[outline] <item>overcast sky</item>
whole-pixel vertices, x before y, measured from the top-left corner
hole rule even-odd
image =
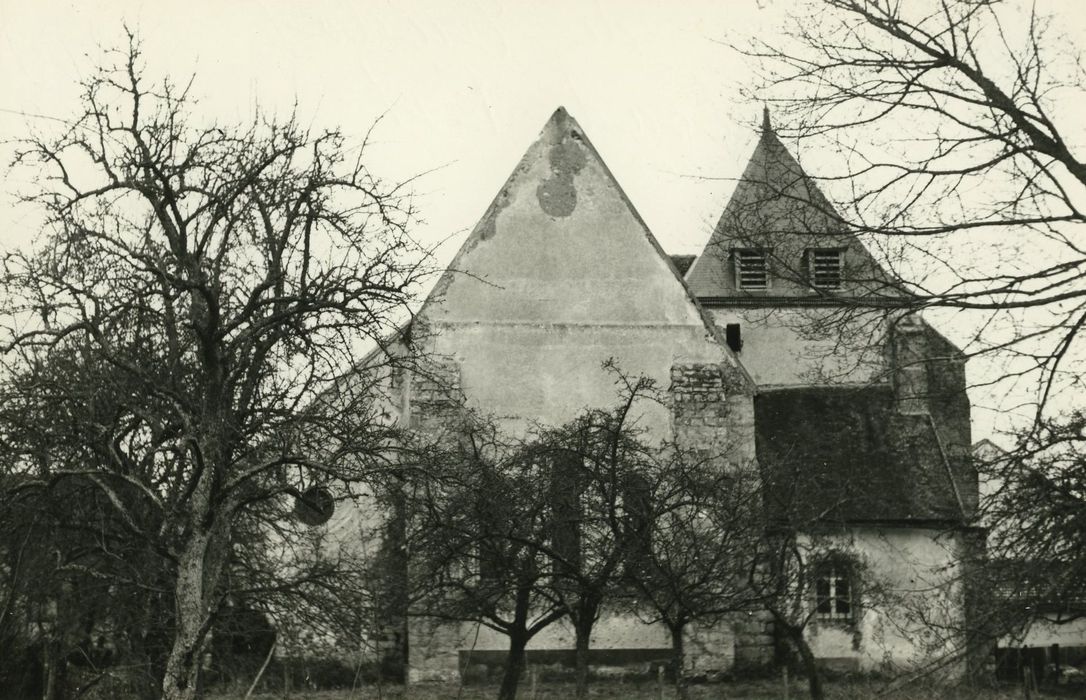
[[[194,78],[202,114],[227,122],[245,122],[257,108],[286,114],[296,101],[302,119],[317,126],[335,126],[360,139],[380,116],[369,158],[370,168],[386,178],[402,179],[426,172],[415,184],[416,204],[425,221],[415,232],[427,244],[447,239],[438,259],[449,260],[556,107],[564,105],[580,123],[667,252],[699,253],[754,146],[762,107],[739,93],[754,83],[752,67],[728,45],[754,35],[773,43],[792,0],[621,0],[518,2],[491,0],[420,1],[336,0],[276,1],[229,0],[50,2],[42,0],[0,0],[0,142],[78,110],[78,80],[100,60],[102,48],[122,45],[124,23],[141,35],[149,77]],[[7,169],[8,153],[0,143],[0,232],[6,245],[27,240],[33,232],[33,213],[12,207],[13,193],[26,184]],[[1086,1],[1038,0],[1039,11],[1057,15],[1057,26],[1080,47],[1086,45]]]
[[[581,124],[667,251],[697,253],[705,239],[753,145],[760,106],[740,100],[738,88],[751,80],[745,62],[723,43],[751,32],[772,33],[780,23],[780,2],[685,0],[681,3],[620,1],[574,2],[381,2],[374,0],[307,2],[129,2],[59,3],[0,0],[0,131],[7,138],[24,131],[28,120],[17,112],[66,117],[76,108],[75,79],[88,71],[100,47],[119,44],[124,21],[141,34],[150,74],[197,75],[194,90],[208,113],[226,120],[244,120],[258,101],[264,109],[288,111],[296,98],[302,117],[319,125],[337,125],[359,137],[383,113],[370,161],[379,174],[399,178],[438,169],[417,181],[418,205],[427,224],[418,231],[426,241],[454,236],[447,247],[454,248],[477,220],[553,110],[564,105]]]
[[[124,22],[141,35],[150,75],[196,76],[194,90],[207,114],[226,121],[244,121],[258,104],[265,110],[288,112],[296,100],[303,118],[320,126],[336,125],[359,137],[383,114],[369,162],[381,176],[400,179],[427,172],[415,185],[424,225],[416,230],[424,241],[448,240],[445,256],[451,256],[555,108],[564,105],[580,123],[666,250],[693,254],[701,249],[754,145],[761,105],[742,99],[740,89],[753,84],[752,68],[726,44],[752,35],[772,41],[792,3],[786,0],[622,0],[515,2],[494,0],[418,1],[341,0],[273,1],[230,0],[50,2],[41,0],[0,0],[0,139],[17,137],[39,120],[22,114],[65,117],[77,110],[77,79],[88,72],[103,48],[121,44]],[[1086,4],[1078,0],[1041,0],[1042,10],[1060,14],[1062,28],[1073,36],[1086,37]],[[6,172],[0,203],[7,208],[19,182]],[[26,222],[17,211],[1,214],[0,222]]]

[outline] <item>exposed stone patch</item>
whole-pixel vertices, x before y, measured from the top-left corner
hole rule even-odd
[[[680,363],[672,366],[670,375],[671,381],[668,391],[670,395],[674,436],[678,443],[686,447],[706,451],[707,455],[719,454],[732,432],[731,410],[728,401],[728,383],[721,365],[701,363]]]
[[[575,210],[577,202],[577,193],[574,181],[575,175],[584,167],[586,159],[579,133],[575,130],[566,131],[563,127],[556,143],[549,148],[548,156],[551,169],[551,176],[545,179],[537,188],[537,196],[541,209],[550,216],[567,218]]]
[[[483,218],[477,225],[480,241],[486,241],[492,238],[496,233],[496,223],[499,216],[514,200],[514,189],[510,183],[522,175],[528,168],[528,164],[522,161],[518,166],[503,189],[499,193]],[[475,246],[473,245],[465,250],[470,250]]]
[[[461,414],[463,402],[460,380],[460,366],[452,359],[431,358],[425,365],[418,368],[411,377],[410,394],[410,427],[417,430],[432,431],[448,429],[454,425]]]

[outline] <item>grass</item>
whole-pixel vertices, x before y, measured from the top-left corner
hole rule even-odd
[[[857,700],[880,697],[889,700],[1021,700],[1025,697],[1021,687],[978,688],[936,686],[914,686],[879,696],[886,686],[873,682],[844,681],[826,684],[827,700]],[[496,686],[479,685],[460,688],[455,685],[417,684],[411,686],[361,687],[351,691],[311,691],[297,690],[289,695],[290,700],[493,700],[498,695]],[[695,685],[690,686],[690,700],[744,699],[755,700],[779,700],[785,697],[781,682],[759,681]],[[604,700],[674,700],[674,688],[664,686],[662,695],[657,683],[601,681],[590,686],[590,698]],[[531,685],[525,681],[517,696],[523,700],[565,700],[574,696],[573,684],[548,683],[539,685],[533,695]],[[793,681],[789,690],[789,700],[802,700],[809,697],[804,683]],[[210,695],[211,700],[243,700],[243,690],[236,694]],[[1031,698],[1082,697],[1078,695],[1039,693],[1035,691]],[[281,693],[253,695],[254,699],[269,700],[289,697]]]

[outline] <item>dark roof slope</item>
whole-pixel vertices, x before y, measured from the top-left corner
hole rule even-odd
[[[962,512],[928,416],[897,414],[892,389],[882,386],[857,388],[802,388],[765,392],[755,398],[756,449],[766,482],[767,506],[772,516],[801,526],[815,520],[832,522],[879,521],[905,522],[962,521]]]
[[[670,255],[670,258],[673,264],[680,275],[685,275],[695,260],[696,256],[692,255]]]

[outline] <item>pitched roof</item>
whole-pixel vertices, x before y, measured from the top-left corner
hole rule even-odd
[[[960,522],[964,517],[928,417],[896,413],[893,391],[890,387],[871,386],[862,388],[800,388],[765,392],[755,397],[756,450],[767,484],[767,506],[775,517],[800,525],[817,520],[825,522],[892,521],[901,523]]]
[[[810,176],[803,169],[772,129],[767,110],[758,143],[704,250],[685,277],[698,298],[751,297],[753,293],[736,289],[731,250],[738,248],[759,248],[768,250],[773,281],[769,290],[754,295],[781,298],[820,296],[808,283],[804,252],[810,248],[845,249],[845,267],[842,272],[843,286],[832,296],[851,296],[892,293],[891,279],[849,230],[846,223]]]
[[[982,462],[993,462],[1007,455],[1007,451],[997,445],[989,439],[985,438],[973,444],[971,450],[975,459]]]

